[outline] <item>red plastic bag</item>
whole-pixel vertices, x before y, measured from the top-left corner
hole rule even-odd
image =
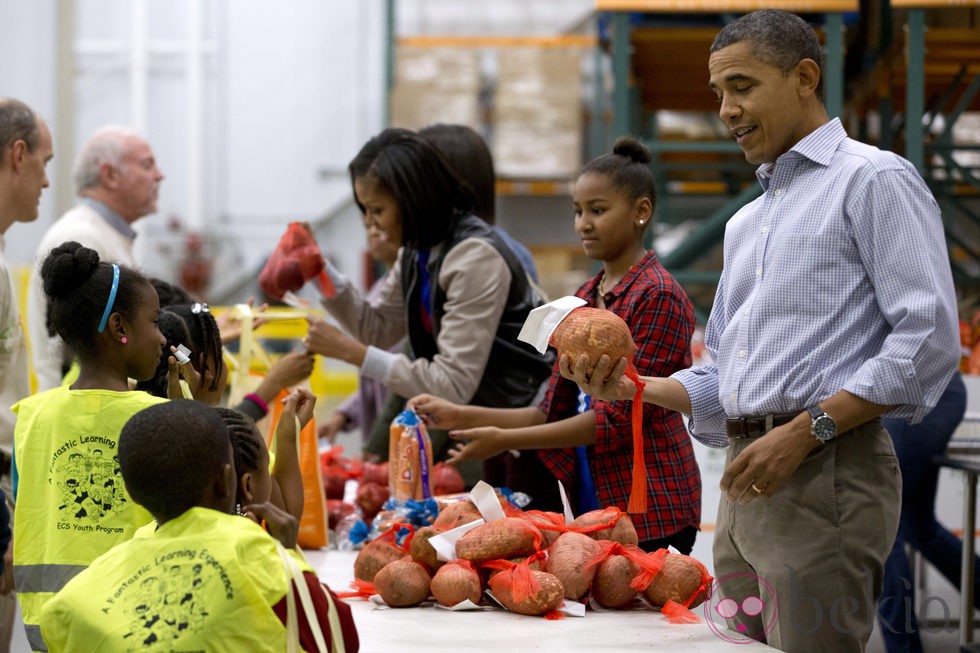
[[[259,284],[269,297],[278,300],[282,299],[285,293],[298,291],[306,283],[314,278],[319,280],[321,291],[325,297],[334,295],[334,288],[326,272],[323,256],[307,223],[291,222],[259,275]]]

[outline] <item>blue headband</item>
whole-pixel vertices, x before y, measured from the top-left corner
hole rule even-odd
[[[98,330],[99,334],[103,332],[105,328],[112,309],[117,292],[119,283],[120,273],[119,267],[115,264],[111,264],[113,269],[113,279],[106,306],[99,325]]]

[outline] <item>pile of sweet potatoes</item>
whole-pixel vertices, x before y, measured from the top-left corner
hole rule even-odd
[[[708,597],[711,579],[703,565],[693,558],[660,550],[649,554],[637,548],[637,535],[629,516],[617,509],[598,510],[582,515],[567,525],[562,516],[552,513],[511,511],[509,516],[475,526],[455,542],[456,559],[447,562],[438,559],[430,538],[482,517],[469,499],[445,505],[434,524],[419,529],[399,545],[388,533],[364,546],[355,560],[355,577],[360,581],[373,582],[373,589],[392,607],[416,606],[431,598],[449,608],[465,600],[479,604],[488,588],[496,601],[512,612],[530,615],[545,615],[559,608],[564,600],[593,601],[605,608],[624,609],[643,605],[638,596],[654,607],[694,608]]]

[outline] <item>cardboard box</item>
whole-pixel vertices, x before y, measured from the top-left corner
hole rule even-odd
[[[581,51],[572,49],[517,47],[501,50],[498,55],[498,75],[494,114],[493,154],[497,175],[504,177],[569,177],[576,174],[582,163],[583,133],[583,113],[581,103]]]
[[[425,48],[402,46],[398,48],[394,87],[390,95],[391,125],[416,130],[436,122],[463,124],[479,130],[480,118],[479,95],[481,83],[480,54],[477,50],[456,47],[436,48]]]

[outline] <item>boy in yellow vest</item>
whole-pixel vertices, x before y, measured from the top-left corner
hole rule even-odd
[[[69,582],[42,610],[41,631],[49,650],[123,651],[140,649],[230,651],[261,650],[285,651],[290,639],[307,651],[356,652],[360,644],[349,608],[321,583],[306,563],[294,550],[298,525],[294,517],[270,504],[247,505],[247,510],[266,522],[269,533],[249,519],[232,514],[237,490],[229,435],[218,413],[200,402],[177,400],[150,407],[134,415],[123,428],[119,442],[119,462],[126,487],[133,500],[153,514],[155,522],[137,532],[134,538],[109,550]]]

